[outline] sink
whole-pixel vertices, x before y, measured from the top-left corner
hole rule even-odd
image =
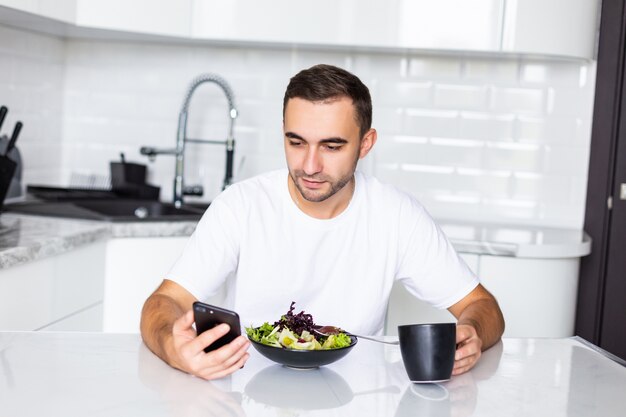
[[[172,203],[144,200],[106,199],[104,200],[83,200],[70,202],[66,201],[31,201],[21,202],[5,205],[4,211],[9,212],[56,217],[72,218],[118,222],[157,221],[195,221],[199,220],[209,204],[190,204],[184,205],[180,208],[176,208]]]

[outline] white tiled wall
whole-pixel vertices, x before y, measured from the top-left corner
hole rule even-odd
[[[240,115],[236,123],[235,176],[240,179],[284,165],[281,132],[282,96],[289,77],[301,69],[321,62],[339,65],[357,74],[370,88],[374,102],[374,124],[380,136],[374,152],[361,165],[363,169],[418,196],[435,217],[576,228],[582,228],[596,63],[468,57],[434,56],[403,53],[389,54],[291,49],[263,49],[72,40],[62,41],[23,33],[22,39],[41,39],[42,49],[58,49],[57,60],[65,63],[63,75],[63,111],[62,140],[57,130],[54,152],[62,152],[63,160],[56,160],[57,175],[49,177],[67,182],[71,172],[108,174],[108,162],[124,152],[128,160],[147,162],[139,153],[139,146],[174,147],[177,117],[188,82],[202,71],[223,75],[233,86]],[[227,128],[226,101],[215,85],[198,88],[190,106],[189,136],[224,140]],[[224,147],[188,145],[186,183],[204,183],[208,200],[219,191],[224,171]],[[162,198],[170,198],[174,166],[172,157],[160,156],[150,166],[150,181],[162,186]],[[22,58],[7,46],[10,67],[22,68]],[[0,84],[0,97],[13,86],[13,82]],[[32,114],[50,110],[32,103]],[[23,146],[32,139],[25,136]]]
[[[63,108],[62,109],[65,53],[65,42],[61,39],[12,29],[0,25],[0,104],[8,107],[9,111],[1,130],[0,135],[10,136],[17,121],[23,121],[23,127],[17,143],[24,165],[22,184],[53,183],[63,180],[60,175]]]

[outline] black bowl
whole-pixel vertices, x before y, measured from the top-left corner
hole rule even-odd
[[[351,344],[346,347],[336,349],[322,350],[298,350],[285,348],[281,348],[265,345],[250,339],[251,342],[257,351],[267,358],[275,362],[292,368],[307,369],[317,368],[334,362],[340,359],[349,353],[351,349],[355,346],[358,340],[353,336],[349,336],[351,340]]]

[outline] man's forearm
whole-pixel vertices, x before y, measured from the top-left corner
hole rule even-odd
[[[168,353],[171,341],[173,324],[176,319],[182,316],[185,312],[177,302],[172,298],[166,295],[160,294],[154,294],[148,298],[142,310],[140,329],[142,337],[148,348],[163,360],[173,366]]]
[[[497,343],[503,333],[505,324],[501,311],[495,299],[490,299],[486,298],[477,300],[466,307],[461,313],[458,319],[458,324],[465,324],[470,325],[475,328],[478,335],[482,342],[482,350],[485,350]]]

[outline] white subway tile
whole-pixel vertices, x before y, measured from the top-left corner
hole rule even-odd
[[[488,90],[486,86],[456,85],[437,84],[434,88],[434,106],[442,108],[465,110],[481,110],[486,109],[488,102]]]
[[[513,177],[512,197],[516,198],[536,201],[540,201],[544,203],[555,203],[562,204],[570,200],[571,188],[570,178],[566,176],[538,174],[526,175],[522,173],[515,173]]]
[[[457,80],[461,78],[462,61],[459,58],[452,57],[421,56],[423,57],[410,57],[408,76],[423,79],[436,81],[445,80]]]
[[[581,79],[581,70],[585,79],[590,65],[591,64],[572,62],[525,60],[520,63],[520,82],[523,84],[529,84],[552,86],[560,85],[579,86]]]
[[[431,138],[427,154],[431,163],[444,166],[467,167],[476,167],[481,167],[485,143],[477,140],[461,139]]]
[[[3,91],[7,86],[14,84],[14,67],[17,61],[14,56],[7,52],[0,51],[0,87]]]
[[[342,51],[321,51],[297,49],[292,49],[292,74],[294,75],[301,70],[306,69],[319,64],[328,64],[340,67],[350,71],[352,70],[352,59],[350,55]]]
[[[381,80],[377,87],[376,101],[378,105],[404,107],[430,107],[432,102],[432,83],[428,82],[396,81],[398,80]]]
[[[514,128],[515,114],[494,114],[478,112],[468,112],[464,111],[460,113],[459,129],[461,137],[471,139],[494,140],[511,140],[514,136]]]
[[[574,146],[549,145],[545,147],[545,163],[544,172],[553,174],[576,175],[588,166],[589,154],[589,148]]]
[[[358,166],[417,196],[435,216],[478,221],[572,227],[582,225],[596,64],[529,59],[511,59],[393,54],[314,50],[167,45],[67,40],[0,27],[0,98],[12,108],[7,122],[13,123],[21,116],[26,122],[20,145],[26,162],[32,163],[27,178],[56,178],[68,182],[72,172],[108,174],[108,163],[124,151],[128,160],[149,163],[149,181],[162,187],[162,199],[170,199],[174,167],[173,157],[160,156],[152,163],[139,154],[139,146],[174,147],[177,117],[186,90],[193,77],[206,72],[222,74],[232,85],[240,115],[235,124],[235,173],[238,179],[285,166],[281,125],[283,92],[291,76],[301,69],[320,63],[332,63],[353,71],[368,85],[374,100],[374,124],[380,139],[370,156]],[[228,127],[223,94],[216,88],[202,86],[192,100],[188,130],[190,137],[223,137]],[[190,146],[188,158],[189,179],[204,184],[209,199],[219,192],[223,175],[224,149],[219,146]],[[42,154],[53,155],[58,143],[57,157],[47,162]]]
[[[460,133],[459,112],[455,111],[445,111],[425,110],[407,109],[404,124],[404,130],[405,134],[417,136],[459,137]]]
[[[521,81],[531,83],[546,84],[548,81],[548,75],[549,65],[544,63],[526,63],[521,65],[521,73],[520,75]]]
[[[429,147],[427,143],[420,144],[416,143],[412,144],[408,143],[399,143],[387,140],[378,142],[374,149],[376,162],[382,164],[392,163],[413,164],[427,164],[429,160]]]
[[[520,88],[495,88],[493,99],[493,110],[500,112],[540,115],[545,113],[546,101],[546,93],[543,89],[529,88],[524,89]]]
[[[571,185],[570,203],[572,207],[584,207],[586,203],[587,189],[587,170],[582,170],[579,175],[569,177]]]
[[[506,86],[515,86],[518,82],[519,66],[517,61],[507,60],[501,60],[496,58],[490,59],[471,58],[465,60],[462,68],[464,81],[473,81],[479,83],[483,83],[488,82]]]
[[[497,198],[506,198],[510,196],[511,190],[511,175],[499,175],[499,173],[493,174],[486,171],[480,174],[464,175],[468,172],[463,170],[458,170],[455,176],[455,192],[472,192],[482,197]]]
[[[585,116],[592,113],[591,104],[593,101],[593,88],[582,89],[577,87],[572,88],[568,87],[552,87],[548,89],[553,94],[553,100],[552,105],[547,110],[549,114],[571,116]]]
[[[385,139],[387,135],[401,133],[402,131],[402,124],[404,117],[404,112],[402,108],[395,107],[383,107],[374,105],[372,127],[378,130],[379,139]]]
[[[535,219],[535,223],[539,226],[557,227],[567,228],[582,229],[584,220],[584,211],[579,210],[570,204],[547,204],[541,205],[541,209],[537,219]]]
[[[505,143],[489,142],[484,154],[483,167],[490,170],[505,170],[535,172],[539,172],[543,169],[545,149],[531,144],[525,144]]]
[[[401,79],[407,76],[408,70],[408,61],[406,57],[394,54],[394,55],[370,53],[360,53],[354,55],[352,65],[353,72],[364,81],[363,78],[374,79],[388,79],[390,78]]]

